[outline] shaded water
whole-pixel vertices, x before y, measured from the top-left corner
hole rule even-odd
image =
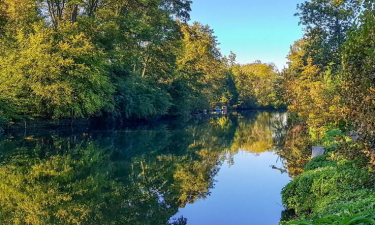
[[[13,134],[4,136],[0,142],[0,224],[127,224],[131,225],[146,224],[159,225],[173,224],[177,225],[222,224],[278,224],[282,211],[280,191],[289,180],[282,161],[274,150],[280,148],[286,135],[286,114],[282,113],[258,112],[234,113],[227,115],[208,116],[187,121],[177,121],[160,123],[134,128],[105,130],[80,129],[66,132],[58,131]]]

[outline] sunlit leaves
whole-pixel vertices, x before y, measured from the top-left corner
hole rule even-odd
[[[10,96],[15,96],[20,108],[35,116],[45,116],[57,118],[64,117],[81,117],[94,114],[104,107],[110,107],[111,101],[110,95],[113,89],[107,78],[103,60],[101,54],[83,34],[61,34],[62,40],[57,39],[54,31],[35,25],[33,34],[26,34],[21,31],[18,32],[16,43],[19,47],[16,49],[10,47],[6,49],[6,53],[1,55],[0,70],[1,89],[8,92]]]
[[[344,98],[344,104],[348,107],[347,114],[347,119],[355,125],[356,131],[363,138],[365,142],[364,148],[371,151],[372,159],[374,159],[375,145],[374,123],[375,103],[375,94],[373,90],[375,86],[375,82],[373,74],[375,70],[374,66],[375,60],[375,40],[374,29],[375,25],[374,4],[372,1],[366,1],[365,9],[361,17],[361,25],[357,30],[350,33],[349,38],[344,47],[343,58],[344,73],[343,77],[344,81],[343,85],[342,94]]]
[[[238,106],[241,108],[262,108],[272,107],[276,108],[281,107],[283,103],[278,92],[279,88],[278,80],[279,76],[277,70],[275,66],[271,64],[264,64],[260,62],[253,62],[255,63],[244,65],[236,65],[233,70],[234,78],[238,94]]]

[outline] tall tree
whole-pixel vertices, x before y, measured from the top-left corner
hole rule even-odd
[[[306,51],[313,60],[313,63],[323,67],[332,62],[340,65],[340,57],[339,53],[342,45],[346,39],[346,34],[356,21],[360,12],[362,0],[312,0],[299,4],[296,8],[300,11],[295,15],[300,17],[300,24],[306,26],[306,37],[309,41]]]
[[[343,53],[343,64],[344,68],[343,79],[343,87],[341,92],[345,105],[347,109],[346,114],[346,119],[355,126],[356,133],[357,133],[362,137],[366,151],[372,155],[372,162],[375,162],[375,128],[374,124],[375,106],[375,70],[374,66],[375,62],[375,3],[369,0],[364,3],[364,11],[360,18],[360,25],[358,29],[350,33],[349,38],[345,45]]]
[[[183,40],[182,39],[183,48],[178,58],[178,71],[184,79],[188,80],[188,84],[195,94],[196,92],[193,108],[197,109],[208,108],[220,103],[222,95],[226,76],[225,75],[225,65],[218,47],[217,39],[212,30],[209,26],[205,26],[199,23],[195,23],[191,26],[185,25],[182,26]]]

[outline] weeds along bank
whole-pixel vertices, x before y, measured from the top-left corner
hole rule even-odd
[[[304,142],[298,140],[303,138],[294,136],[294,140],[287,140],[286,147],[291,153],[282,153],[292,160],[286,163],[296,178],[282,190],[284,204],[288,210],[284,213],[284,224],[374,224],[375,207],[374,202],[375,190],[373,173],[375,146],[375,81],[374,77],[375,67],[375,14],[374,1],[366,0],[345,0],[341,1],[311,0],[299,5],[297,14],[300,18],[300,23],[305,26],[305,35],[292,46],[288,56],[289,62],[289,67],[283,71],[285,98],[289,104],[289,111],[294,115],[298,125],[294,129],[294,133],[304,134]],[[327,150],[325,155],[310,160],[311,146],[323,146]]]

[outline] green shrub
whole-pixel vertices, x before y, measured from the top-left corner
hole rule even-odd
[[[317,219],[313,221],[291,221],[283,224],[290,225],[360,225],[371,224],[375,224],[375,214],[369,214],[371,215],[363,214],[359,214],[357,215],[343,216],[331,215],[327,215],[319,219]]]
[[[324,155],[318,156],[314,158],[309,162],[305,165],[304,170],[304,171],[308,171],[316,169],[323,167],[332,166],[336,165],[336,162],[332,160],[330,160],[326,154]]]
[[[337,137],[344,137],[344,136],[343,132],[340,129],[334,128],[325,132],[325,133],[322,139],[322,145],[328,147],[326,146],[330,146],[336,143],[337,143]]]
[[[356,191],[350,191],[344,192],[340,195],[338,195],[335,201],[327,201],[326,203],[327,207],[321,209],[314,213],[313,217],[321,217],[327,214],[333,214],[342,215],[346,213],[354,215],[360,213],[370,214],[375,212],[375,189],[360,189]]]
[[[317,160],[316,164],[322,164],[327,165],[324,167],[307,171],[297,177],[282,189],[283,204],[289,209],[293,209],[295,211],[296,215],[302,217],[311,216],[311,213],[319,212],[323,212],[328,209],[331,204],[341,199],[344,199],[346,194],[352,192],[370,187],[372,179],[369,172],[358,166],[358,163],[354,161],[343,161],[339,162],[335,165],[328,166],[321,158]],[[312,168],[317,165],[310,164],[310,167]]]

